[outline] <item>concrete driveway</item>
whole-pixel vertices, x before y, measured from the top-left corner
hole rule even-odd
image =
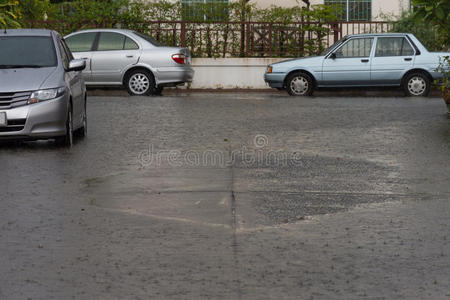
[[[0,144],[0,299],[450,299],[450,125],[442,98],[340,97],[294,98],[279,94],[195,94],[158,97],[90,97],[88,103],[89,134],[86,140],[78,140],[71,150],[56,148],[51,142]]]

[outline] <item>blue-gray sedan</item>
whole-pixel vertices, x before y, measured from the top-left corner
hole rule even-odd
[[[347,36],[332,46],[321,55],[314,57],[308,57],[284,61],[269,65],[265,74],[265,80],[271,87],[279,89],[286,89],[291,96],[311,96],[314,89],[320,87],[347,87],[370,86],[402,86],[406,94],[410,96],[425,96],[429,93],[431,84],[434,80],[442,78],[442,74],[435,71],[441,58],[449,56],[450,52],[429,52],[414,35],[402,33],[390,33],[388,34],[364,34]]]

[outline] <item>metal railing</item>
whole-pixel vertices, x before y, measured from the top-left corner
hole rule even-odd
[[[67,33],[69,27],[79,29],[102,27],[118,27],[132,29],[149,35],[168,46],[177,46],[188,47],[194,57],[294,57],[312,55],[319,53],[346,35],[350,34],[387,32],[392,29],[393,24],[388,22],[333,22],[329,23],[307,22],[289,23],[291,24],[259,22],[201,22],[179,21],[153,21],[137,24],[124,25],[112,24],[104,20],[99,24],[62,24],[51,22],[40,22],[29,24],[33,27],[44,27],[58,30]]]

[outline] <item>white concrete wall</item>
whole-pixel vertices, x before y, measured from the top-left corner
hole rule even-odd
[[[383,20],[382,15],[386,15],[399,16],[401,15],[403,11],[408,11],[410,8],[410,0],[372,0],[372,20]]]
[[[388,15],[397,16],[401,15],[402,11],[406,11],[409,10],[410,4],[410,0],[372,0],[372,20],[383,20],[382,15]],[[266,8],[272,5],[280,6],[284,7],[301,6],[306,6],[301,0],[252,0],[253,3],[257,4],[258,7],[262,8]],[[311,5],[319,4],[323,4],[325,2],[322,0],[310,0]]]
[[[252,0],[251,2],[256,4],[259,8],[267,8],[273,5],[277,6],[288,7],[299,6],[299,5],[303,6],[304,3],[300,0]],[[233,1],[237,1],[239,0],[235,0]],[[319,1],[321,0],[317,0],[315,1]]]
[[[397,16],[401,15],[402,11],[409,10],[410,4],[410,0],[372,0],[372,20],[382,20],[381,15],[392,15]],[[260,8],[266,8],[272,5],[284,7],[305,6],[304,2],[300,0],[251,0]],[[310,0],[311,5],[319,4],[323,4],[325,0]],[[233,1],[239,1],[237,0],[230,0]]]
[[[410,0],[372,0],[372,20],[382,20],[381,14],[399,16],[403,10],[409,10]],[[267,8],[272,5],[284,7],[302,6],[306,5],[300,0],[251,0],[251,2],[256,4],[260,8]],[[311,5],[318,4],[322,4],[325,2],[322,0],[310,0]],[[159,0],[146,0],[152,2],[156,2]],[[240,1],[238,0],[231,0],[231,2]],[[180,0],[170,0],[176,2]]]
[[[192,63],[195,73],[194,80],[190,87],[194,89],[233,89],[237,88],[248,89],[260,89],[269,88],[265,83],[263,77],[266,69],[269,64],[283,60],[279,58],[224,58],[217,59],[203,58],[193,58]]]

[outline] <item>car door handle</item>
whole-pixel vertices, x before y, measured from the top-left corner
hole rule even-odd
[[[369,59],[361,59],[361,62],[365,63],[369,62]]]
[[[412,61],[412,58],[404,58],[405,61]]]
[[[133,55],[126,55],[127,58],[133,58],[135,56]]]

